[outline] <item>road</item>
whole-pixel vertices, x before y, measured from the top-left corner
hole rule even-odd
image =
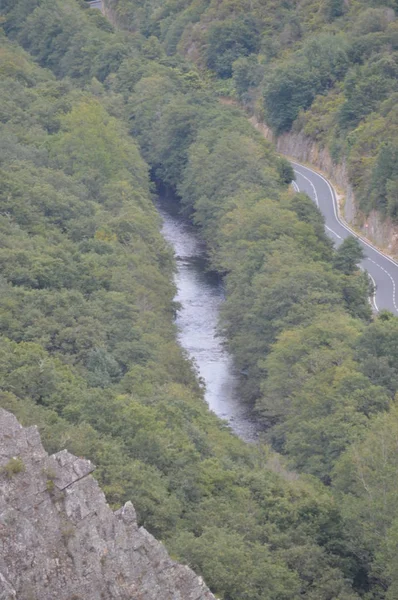
[[[343,222],[339,215],[336,194],[331,184],[321,175],[307,167],[292,161],[292,165],[296,175],[296,180],[293,184],[296,190],[306,192],[314,201],[324,216],[326,230],[337,246],[341,244],[343,239],[351,235],[357,237],[364,251],[365,257],[360,266],[369,273],[376,287],[376,291],[373,301],[374,308],[378,311],[386,309],[398,315],[398,301],[396,293],[398,286],[398,264],[390,258],[375,248],[372,244],[361,238],[347,225]]]

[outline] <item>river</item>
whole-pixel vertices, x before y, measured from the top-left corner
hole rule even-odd
[[[236,434],[247,442],[255,442],[259,429],[251,410],[238,396],[238,379],[231,356],[223,343],[223,339],[217,334],[220,307],[224,298],[223,285],[218,275],[208,270],[204,245],[194,228],[178,214],[176,203],[163,201],[157,204],[163,223],[162,233],[173,248],[176,256],[177,266],[175,281],[178,291],[175,299],[182,306],[177,315],[178,338],[181,345],[194,360],[199,374],[205,384],[205,398],[211,410],[227,422]]]

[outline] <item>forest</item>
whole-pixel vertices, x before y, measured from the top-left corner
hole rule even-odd
[[[291,130],[301,132],[327,149],[335,163],[345,163],[359,205],[365,215],[374,209],[397,223],[398,217],[398,28],[396,0],[306,0],[299,2],[292,0],[239,0],[194,0],[156,0],[143,4],[133,0],[107,0],[125,28],[162,41],[166,54],[186,56],[213,78],[219,94],[236,98],[270,126],[276,134]]]
[[[352,237],[335,252],[323,229],[323,218],[308,197],[291,191],[292,168],[249,123],[239,108],[220,105],[219,95],[233,89],[245,102],[255,86],[272,123],[272,97],[279,108],[273,125],[277,131],[303,122],[328,122],[324,136],[353,154],[363,152],[372,110],[377,112],[392,136],[393,78],[386,78],[366,52],[365,16],[385,15],[385,29],[375,31],[375,53],[393,68],[394,8],[353,4],[350,8],[334,0],[315,8],[311,1],[298,8],[290,4],[111,1],[114,25],[82,0],[2,0],[0,34],[0,406],[12,411],[24,425],[36,424],[50,453],[65,447],[97,464],[96,475],[112,507],[132,499],[141,523],[166,545],[173,558],[186,563],[202,575],[215,594],[224,600],[395,600],[398,597],[398,320],[386,311],[373,316],[368,302],[369,280],[357,267],[361,253]],[[225,278],[226,299],[220,324],[242,378],[240,392],[264,423],[264,439],[251,446],[233,435],[226,424],[208,411],[193,365],[177,343],[172,283],[176,260],[159,232],[160,220],[153,203],[157,188],[165,188],[204,237],[212,267]],[[369,198],[365,181],[385,181],[386,194],[393,189],[395,163],[377,157],[387,146],[386,136],[370,135],[376,152],[354,168]],[[342,129],[331,128],[336,116],[330,102],[349,115],[346,85],[372,107],[355,124],[348,119]],[[374,104],[363,91],[359,94],[352,73],[367,72],[387,88]],[[320,84],[301,80],[305,68],[292,68],[296,53],[303,61],[320,60],[310,71]],[[276,97],[290,76],[295,100],[284,108]],[[351,66],[352,46],[345,46],[344,35],[357,44],[361,63]],[[336,45],[322,43],[324,34],[336,37]],[[354,18],[358,27],[356,38],[348,29]],[[327,57],[313,48],[330,49]],[[343,127],[341,115],[332,127]]]

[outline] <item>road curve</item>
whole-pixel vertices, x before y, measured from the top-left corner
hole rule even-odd
[[[336,195],[332,185],[328,182],[326,178],[310,168],[295,162],[291,161],[297,179],[293,184],[295,190],[305,192],[316,204],[324,216],[326,230],[337,246],[341,244],[343,239],[351,235],[356,236],[364,250],[365,258],[361,263],[361,267],[369,273],[376,287],[376,291],[373,303],[376,310],[386,309],[398,316],[398,300],[397,296],[398,284],[398,263],[381,252],[370,243],[358,235],[340,218]]]

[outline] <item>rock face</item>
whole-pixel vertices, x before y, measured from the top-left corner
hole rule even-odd
[[[116,513],[111,511],[99,486],[90,473],[95,469],[90,461],[75,457],[65,450],[49,457],[44,450],[36,427],[23,428],[12,414],[0,409],[0,600],[216,600],[201,579],[190,569],[172,561],[163,546],[142,527],[138,527],[134,508],[130,501]]]
[[[330,179],[333,184],[337,185],[344,198],[344,204],[341,208],[343,216],[348,223],[360,230],[362,234],[377,246],[394,257],[398,258],[398,227],[389,218],[383,219],[377,211],[372,210],[368,216],[364,215],[358,208],[353,189],[350,184],[346,165],[344,161],[338,164],[334,163],[328,150],[300,132],[287,132],[276,138],[266,124],[254,116],[249,119],[254,127],[261,132],[264,136],[275,144],[278,152],[302,162],[314,165]]]

